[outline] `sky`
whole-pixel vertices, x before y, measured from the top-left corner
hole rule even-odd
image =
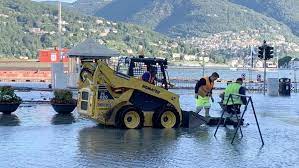
[[[61,2],[70,2],[70,3],[75,1],[77,0],[61,0]],[[56,0],[33,0],[36,1],[58,1]]]

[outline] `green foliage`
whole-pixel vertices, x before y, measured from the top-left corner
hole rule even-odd
[[[299,35],[299,1],[297,0],[262,0],[264,1],[258,0],[230,0],[230,1],[249,8],[252,9],[269,17],[271,17],[289,26],[292,30],[294,34]]]
[[[106,5],[110,3],[112,1],[104,0],[95,0],[97,1],[91,0],[76,0],[72,5],[73,7],[77,9],[81,9],[80,12],[90,15],[92,15],[96,12],[97,12],[98,9],[102,8]],[[66,4],[66,6],[68,6],[71,4]]]
[[[207,0],[150,0],[152,1],[144,0],[121,0],[113,0],[109,1],[99,0],[79,0],[74,3],[74,10],[81,11],[82,13],[91,14],[113,20],[128,22],[145,26],[172,37],[180,36],[182,37],[203,36],[226,31],[232,31],[239,32],[243,30],[255,29],[260,30],[278,31],[274,34],[282,34],[290,37],[292,33],[287,26],[278,22],[284,20],[284,23],[294,28],[293,31],[299,31],[298,20],[299,0],[288,0],[284,1],[280,0]],[[256,4],[252,9],[246,4]],[[287,16],[282,20],[281,15]],[[259,7],[262,10],[254,10]],[[101,4],[99,5],[91,5],[93,4]],[[265,8],[261,8],[264,4]],[[270,15],[265,16],[265,13]],[[126,5],[130,3],[133,5]]]
[[[293,36],[292,32],[285,24],[292,28],[293,32],[299,31],[298,22],[298,2],[295,0],[288,0],[284,1],[276,0],[263,1],[259,0],[177,0],[129,0],[132,5],[128,5],[128,0],[78,0],[72,4],[66,4],[62,14],[64,23],[62,28],[64,28],[62,41],[63,47],[71,48],[89,37],[102,41],[106,45],[117,50],[123,55],[128,55],[130,48],[135,56],[140,53],[140,46],[143,46],[145,55],[152,56],[170,58],[172,53],[189,54],[197,54],[201,52],[194,48],[199,46],[185,43],[184,40],[172,39],[166,36],[175,37],[179,36],[184,37],[191,37],[195,36],[206,37],[216,33],[230,31],[237,33],[248,30],[259,30],[260,34],[256,34],[261,41],[265,38],[273,39],[272,36],[281,35],[285,37],[288,42],[298,41],[298,37]],[[36,58],[39,49],[53,48],[58,45],[57,22],[57,5],[52,2],[52,5],[35,2],[28,0],[0,0],[0,57],[13,57],[27,56],[30,58]],[[223,62],[232,55],[229,48],[219,49],[211,54],[211,59],[219,63]],[[90,15],[104,16],[109,19],[132,23],[136,23],[143,26],[138,26],[121,22],[114,24],[102,18],[78,14],[77,10]],[[38,33],[32,32],[33,28],[38,28],[42,31]],[[107,36],[99,34],[107,31],[109,32]],[[164,36],[151,30],[155,30],[165,34]],[[247,34],[238,34],[241,39]],[[173,42],[177,43],[178,47],[172,47]],[[99,19],[103,23],[96,23]],[[256,4],[251,7],[247,4]],[[220,42],[216,40],[215,45]],[[291,53],[294,55],[299,53]],[[268,34],[262,33],[269,32]]]
[[[53,48],[58,45],[57,20],[57,5],[51,5],[35,2],[28,0],[0,0],[0,56],[12,56],[16,57],[23,56],[27,56],[30,58],[37,58],[37,54],[39,49]],[[164,49],[160,46],[168,46],[171,41],[168,37],[152,31],[148,28],[138,26],[124,23],[113,23],[101,18],[83,15],[73,12],[67,8],[65,8],[62,14],[63,22],[63,35],[62,37],[63,47],[71,48],[86,39],[90,37],[98,40],[102,40],[108,47],[111,47],[119,51],[123,54],[128,55],[127,49],[132,49],[135,56],[141,51],[139,45],[144,45],[145,54],[149,56],[169,57],[171,52],[175,49],[169,48]],[[108,31],[107,36],[99,34]],[[102,21],[102,23],[97,23],[98,19]]]
[[[1,86],[0,89],[0,103],[3,104],[7,103],[12,104],[20,104],[22,101],[22,99],[18,96],[15,94],[14,89],[10,86]]]
[[[54,96],[51,100],[51,103],[56,104],[76,104],[76,101],[77,100],[73,99],[73,94],[70,90],[62,89],[58,89],[54,91]]]
[[[278,66],[281,67],[287,66],[292,59],[292,57],[288,56],[286,56],[278,60]]]

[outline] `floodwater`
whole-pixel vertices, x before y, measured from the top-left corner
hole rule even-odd
[[[98,126],[92,121],[82,118],[75,112],[70,115],[59,115],[55,113],[50,105],[33,105],[27,104],[23,105],[11,116],[0,115],[0,167],[6,168],[55,168],[86,167],[90,168],[97,167],[194,167],[292,167],[299,167],[299,115],[298,94],[290,97],[271,97],[258,94],[251,94],[253,99],[265,144],[262,148],[261,143],[251,108],[245,115],[245,122],[250,125],[242,128],[244,136],[241,140],[239,135],[234,144],[230,144],[234,131],[232,127],[220,128],[215,139],[213,135],[216,128],[203,126],[197,128],[161,129],[144,128],[140,130],[122,130]],[[183,110],[194,110],[193,90],[173,90],[180,95]],[[46,92],[17,93],[27,100],[41,99],[52,95]],[[212,116],[220,115],[220,107],[215,103],[212,108]]]
[[[220,77],[220,79],[225,80],[230,80],[234,81],[238,78],[242,77],[243,73],[244,74],[246,79],[249,80],[257,80],[257,76],[260,75],[263,80],[264,72],[262,71],[250,71],[246,69],[242,69],[235,71],[231,71],[230,69],[226,68],[206,68],[205,71],[205,76],[211,75],[214,71],[215,72],[219,73]],[[171,68],[167,70],[170,77],[170,78],[177,77],[185,78],[198,79],[203,76],[203,70],[200,68],[183,68],[175,69]],[[298,81],[299,74],[298,70],[296,71],[289,69],[269,69],[269,70],[266,75],[266,78],[289,78],[293,81]]]

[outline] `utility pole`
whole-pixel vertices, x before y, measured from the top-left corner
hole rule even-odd
[[[266,65],[267,67],[266,60],[265,49],[266,41],[264,41],[263,53],[264,65],[264,87],[263,92],[265,96],[266,88]]]
[[[274,48],[267,45],[265,39],[262,46],[258,47],[259,51],[258,52],[258,56],[259,58],[264,60],[264,90],[263,92],[265,96],[266,88],[266,65],[267,67],[266,61],[272,58],[273,58],[273,54],[274,52],[273,50]]]
[[[249,81],[252,81],[252,71],[254,67],[254,60],[253,56],[254,54],[254,50],[253,46],[250,46],[250,64],[249,77]]]
[[[203,58],[202,61],[202,70],[203,78],[205,75],[205,62],[204,57],[205,59],[204,55],[205,57],[205,53],[202,58]]]
[[[55,58],[59,59],[59,62],[52,62],[51,66],[52,88],[57,89],[65,89],[67,86],[67,81],[68,77],[65,73],[64,75],[64,66],[62,58],[61,48],[62,48],[61,30],[62,26],[61,25],[62,21],[61,16],[61,3],[62,2],[58,1],[58,31],[57,44],[58,48],[57,57]]]
[[[58,57],[60,60],[60,62],[64,61],[62,59],[62,52],[61,54],[62,46],[62,40],[61,35],[62,37],[61,33],[62,35],[61,29],[62,31],[62,27],[61,23],[62,21],[61,14],[62,16],[61,12],[62,8],[61,5],[61,1],[58,1]]]
[[[295,65],[294,70],[294,92],[297,93],[297,73],[296,75],[297,71],[297,67]]]

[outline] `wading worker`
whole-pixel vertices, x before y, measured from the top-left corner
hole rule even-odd
[[[242,78],[238,78],[235,83],[228,85],[224,92],[224,95],[223,104],[226,105],[227,112],[230,114],[236,114],[234,113],[240,114],[240,109],[241,105],[243,105],[247,103],[246,97],[242,96],[232,95],[230,99],[229,96],[230,94],[234,94],[245,95],[246,93],[246,88],[242,86],[243,82],[243,80]]]
[[[211,106],[210,101],[210,99],[211,97],[211,101],[214,102],[214,100],[212,96],[212,90],[214,86],[214,81],[218,79],[219,78],[219,74],[215,72],[210,75],[212,76],[201,78],[196,84],[195,89],[196,107],[196,112],[199,113],[203,107],[205,110],[205,117],[210,117],[209,112]]]

